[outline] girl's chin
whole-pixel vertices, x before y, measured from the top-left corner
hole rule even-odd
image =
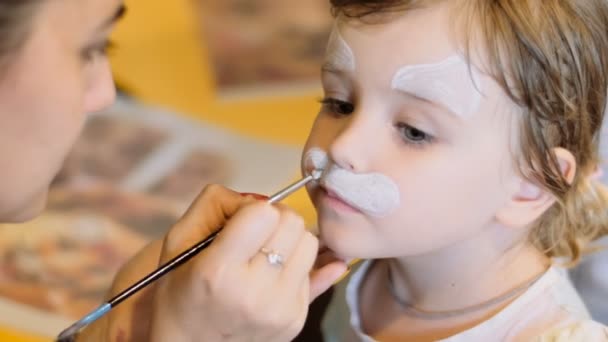
[[[352,250],[345,250],[347,246],[343,246],[345,240],[337,241],[334,236],[324,237],[322,233],[320,236],[322,246],[319,251],[319,255],[330,255],[335,260],[339,260],[343,261],[347,264],[358,257],[352,256]]]

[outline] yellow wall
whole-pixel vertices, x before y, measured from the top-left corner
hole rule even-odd
[[[115,36],[117,50],[112,53],[112,60],[117,81],[145,101],[169,106],[176,110],[193,115],[206,121],[225,126],[242,133],[267,139],[299,145],[304,142],[309,127],[318,108],[315,100],[321,95],[318,91],[303,95],[291,96],[280,95],[240,101],[226,101],[216,98],[214,83],[204,44],[200,43],[201,39],[195,15],[190,4],[192,0],[127,0],[128,14],[123,22],[118,26]]]
[[[127,0],[128,13],[124,21],[118,26],[114,38],[117,48],[112,54],[114,73],[118,83],[144,102],[161,105],[208,122],[229,128],[242,134],[282,143],[302,146],[318,109],[317,99],[321,96],[320,91],[311,91],[307,94],[290,96],[283,94],[243,100],[223,100],[217,97],[213,77],[199,29],[197,18],[192,6],[192,0]],[[285,202],[303,214],[309,223],[314,222],[314,213],[305,193],[301,191]]]
[[[0,327],[0,341],[4,341],[27,342],[47,342],[50,340],[25,334],[14,332],[7,328]]]

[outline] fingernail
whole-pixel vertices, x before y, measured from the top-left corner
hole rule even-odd
[[[250,196],[257,200],[266,200],[270,197],[264,195],[253,193],[241,193],[240,192],[241,196],[246,197]]]
[[[359,259],[353,259],[348,263],[347,264],[346,271],[334,282],[334,286],[335,285],[340,282],[349,275],[352,270],[352,268],[360,262],[363,260]]]
[[[352,259],[347,262],[347,264],[349,269],[349,271],[351,267],[357,264],[362,260],[360,259]]]
[[[332,284],[334,285],[338,284],[340,282],[349,275],[351,271],[351,267],[347,267],[347,270]]]

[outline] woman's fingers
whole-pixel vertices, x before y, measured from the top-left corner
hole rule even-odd
[[[250,265],[253,271],[259,270],[262,272],[266,269],[271,268],[275,271],[272,273],[278,276],[284,268],[285,265],[291,258],[302,237],[306,232],[304,222],[301,217],[294,213],[293,211],[282,206],[277,206],[280,215],[278,225],[270,238],[263,244],[259,246],[258,252],[251,260]]]
[[[236,213],[243,205],[252,201],[236,192],[219,185],[209,185],[204,189],[182,217],[172,228],[164,239],[161,257],[161,263],[167,261],[208,236],[223,226],[227,219]]]
[[[209,255],[217,260],[221,260],[225,263],[246,264],[256,255],[277,229],[280,221],[280,213],[278,209],[267,203],[263,202],[256,202],[245,206],[235,214],[225,226],[213,243],[209,248]]]
[[[309,275],[318,253],[318,240],[306,230],[303,220],[291,210],[279,205],[274,206],[250,196],[244,196],[221,187],[214,186],[206,189],[188,211],[182,220],[174,226],[164,241],[163,254],[164,261],[206,238],[220,226],[224,227],[212,244],[193,260],[168,275],[155,286],[154,316],[151,327],[154,338],[159,341],[182,339],[197,340],[220,340],[229,335],[245,340],[272,341],[274,336],[279,336],[281,340],[289,340],[295,336],[304,323],[308,305],[309,287]],[[328,281],[315,283],[315,289],[323,287]]]
[[[342,261],[334,261],[318,269],[313,270],[310,274],[310,302],[314,301],[315,299],[326,291],[337,282],[341,280],[348,272],[348,266]]]
[[[318,248],[318,239],[308,232],[305,232],[302,236],[291,257],[287,262],[281,275],[281,279],[278,284],[286,291],[297,293],[304,283],[308,283],[309,279],[309,275],[315,262]]]

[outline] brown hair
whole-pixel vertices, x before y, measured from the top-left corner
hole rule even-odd
[[[532,242],[550,257],[565,257],[574,263],[580,258],[584,244],[608,233],[608,194],[591,176],[599,165],[599,136],[606,105],[608,86],[608,0],[470,0],[466,11],[471,17],[466,28],[465,51],[467,56],[471,57],[473,32],[480,38],[488,61],[487,71],[501,85],[511,99],[523,109],[520,117],[519,162],[522,175],[545,187],[556,197],[556,202],[534,225],[531,235]],[[334,15],[357,18],[409,9],[417,6],[429,4],[432,0],[331,0]],[[577,172],[571,185],[564,178],[552,150],[557,147],[568,149],[576,158]]]
[[[0,64],[6,62],[6,59],[13,55],[17,52],[28,38],[30,28],[31,20],[34,14],[34,7],[39,4],[42,0],[0,0]]]

